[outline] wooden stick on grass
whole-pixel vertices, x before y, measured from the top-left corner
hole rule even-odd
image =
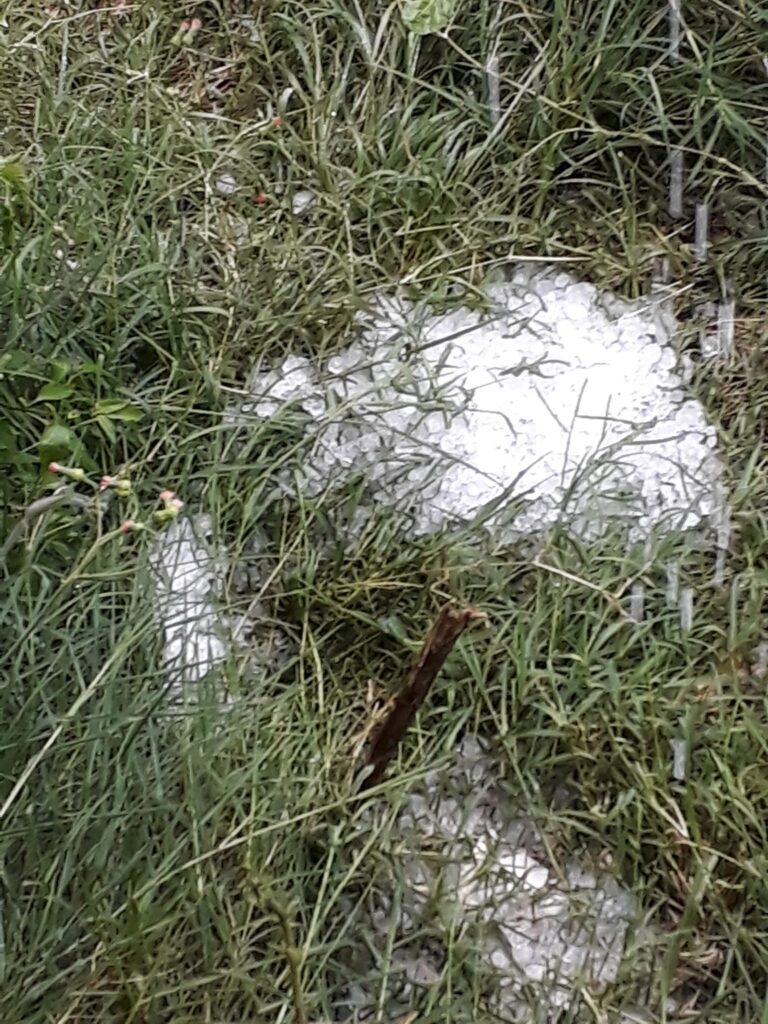
[[[367,765],[372,767],[372,772],[362,781],[361,790],[369,789],[380,782],[402,739],[459,636],[470,623],[485,618],[484,613],[472,608],[458,610],[450,604],[442,608],[435,623],[425,641],[418,659],[409,674],[408,680],[398,696],[392,709],[375,738],[367,760]]]

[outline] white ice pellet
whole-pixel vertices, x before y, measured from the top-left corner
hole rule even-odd
[[[525,883],[530,889],[539,890],[543,889],[548,883],[550,876],[549,872],[544,866],[538,866],[527,870],[525,874]]]
[[[730,546],[732,528],[730,511],[724,501],[714,517],[716,521],[715,548],[715,569],[713,577],[713,585],[718,587],[724,584],[727,559]]]
[[[683,209],[684,154],[681,148],[674,148],[670,153],[669,201],[668,210],[670,217],[676,219],[682,217]]]
[[[768,672],[768,640],[763,639],[758,644],[755,651],[755,660],[752,669],[753,674],[759,679],[764,678]]]
[[[298,217],[310,211],[315,201],[314,194],[308,190],[298,190],[293,194],[291,206],[293,214]]]
[[[668,52],[670,60],[673,64],[678,62],[680,58],[681,26],[681,21],[680,0],[668,0]]]
[[[693,624],[694,604],[694,592],[692,588],[685,588],[680,591],[679,601],[680,624],[682,632],[690,632]]]
[[[219,194],[226,196],[232,195],[236,191],[237,185],[234,176],[228,173],[224,173],[219,176],[216,181],[216,189]]]
[[[695,226],[694,255],[698,262],[703,262],[706,260],[708,247],[708,230],[709,208],[707,203],[697,203],[695,214]]]
[[[632,586],[630,594],[630,609],[629,614],[632,621],[639,624],[643,618],[645,594],[644,585],[637,580]]]
[[[490,123],[495,126],[501,119],[499,62],[498,58],[494,55],[488,61],[486,65],[486,78],[488,98],[489,114]]]
[[[735,332],[735,303],[731,298],[719,303],[717,317],[718,354],[720,358],[726,359],[732,354]]]
[[[500,970],[505,970],[509,969],[510,963],[510,959],[505,950],[501,947],[497,947],[491,951],[489,959],[493,966]]]
[[[681,738],[675,738],[671,742],[673,757],[672,776],[675,781],[681,782],[685,781],[687,771],[688,749],[687,741]]]

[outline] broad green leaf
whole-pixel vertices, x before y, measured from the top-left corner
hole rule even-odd
[[[47,427],[40,440],[38,448],[41,465],[45,467],[52,461],[64,461],[71,456],[77,445],[77,439],[70,429],[60,424],[52,424]]]
[[[67,398],[71,396],[73,389],[69,386],[61,383],[51,382],[42,387],[34,401],[59,401]]]
[[[61,360],[56,360],[51,364],[50,375],[51,382],[61,382],[70,375],[71,368],[68,362]]]
[[[127,405],[126,399],[114,398],[100,400],[96,402],[93,409],[94,415],[99,416],[103,415],[108,416],[112,416]]]
[[[108,416],[100,415],[96,417],[96,421],[109,440],[114,444],[117,442],[116,432],[112,421]]]
[[[116,411],[111,414],[111,418],[130,423],[137,422],[142,419],[143,413],[138,407],[128,405]]]
[[[405,0],[402,10],[403,21],[409,30],[420,35],[441,31],[446,28],[453,17],[458,7],[458,0]]]
[[[125,422],[136,422],[142,418],[142,411],[135,406],[131,405],[122,399],[104,399],[95,404],[93,412],[95,417],[100,418],[104,417]]]
[[[68,451],[72,451],[74,446],[75,440],[73,433],[70,429],[60,424],[52,424],[47,427],[40,440],[40,447],[46,446],[51,447],[62,448]]]

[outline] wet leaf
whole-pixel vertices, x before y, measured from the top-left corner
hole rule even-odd
[[[140,409],[131,405],[122,399],[105,399],[96,403],[93,410],[94,416],[100,421],[104,418],[126,422],[136,422],[141,419],[142,413]]]
[[[46,428],[39,442],[39,455],[41,464],[45,467],[50,461],[65,461],[75,449],[77,442],[76,437],[70,429],[60,424],[51,424]]]
[[[441,31],[446,28],[453,17],[458,7],[458,0],[405,0],[403,7],[403,20],[406,26],[413,32],[420,35]]]
[[[71,387],[62,383],[50,382],[41,388],[35,400],[36,401],[59,401],[70,397],[73,391]]]

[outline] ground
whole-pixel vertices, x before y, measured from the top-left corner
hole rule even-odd
[[[92,521],[62,508],[30,524],[25,543],[4,551],[0,629],[2,672],[0,767],[0,1003],[5,1019],[23,1021],[168,1021],[321,1020],[329,1014],[324,985],[346,956],[337,939],[344,894],[374,878],[384,839],[373,836],[363,859],[344,842],[355,806],[350,754],[370,712],[366,694],[394,690],[441,603],[449,596],[482,607],[491,625],[479,641],[464,644],[405,745],[385,791],[395,808],[412,778],[450,756],[456,734],[469,728],[495,744],[507,763],[506,782],[561,846],[609,867],[634,891],[657,930],[659,966],[644,998],[652,1020],[665,1019],[665,997],[682,992],[674,1013],[719,1024],[767,1020],[768,711],[760,652],[766,571],[766,177],[768,21],[755,1],[690,6],[676,62],[668,57],[666,4],[640,0],[533,0],[529,3],[461,2],[448,32],[418,38],[406,29],[398,5],[322,0],[257,4],[13,2],[0,17],[0,200],[2,538],[54,481],[45,467],[54,459],[99,476],[129,468],[134,491],[123,513],[143,518],[163,487],[210,508],[222,538],[236,555],[257,524],[274,546],[283,587],[276,610],[299,643],[296,660],[259,678],[235,678],[246,709],[224,717],[204,700],[189,714],[168,716],[148,582],[146,533],[120,534],[114,512],[100,541]],[[270,502],[268,478],[290,439],[267,429],[235,451],[222,413],[250,370],[290,351],[317,359],[343,345],[355,314],[388,282],[445,302],[452,284],[473,289],[511,258],[540,257],[629,297],[644,293],[664,258],[681,325],[680,347],[696,354],[695,305],[733,290],[737,316],[734,350],[724,361],[697,362],[694,385],[718,428],[731,488],[733,529],[724,585],[712,586],[711,553],[674,545],[696,599],[689,633],[666,607],[658,568],[610,539],[588,549],[557,533],[547,541],[546,560],[568,575],[540,571],[518,552],[459,545],[446,538],[404,545],[381,523],[344,560],[318,560],[307,526],[315,512]],[[419,1021],[484,1019],[473,986],[436,991]],[[643,625],[628,631],[613,600],[639,577],[649,593]],[[607,1022],[636,995],[620,983],[574,1012]],[[694,205],[709,203],[712,245],[704,263],[692,253]],[[671,149],[684,157],[683,215],[667,215]],[[686,735],[691,759],[684,786],[670,778],[671,740]],[[494,124],[484,68],[498,58],[501,118]],[[291,206],[297,189],[313,193],[312,210],[297,217]],[[563,808],[548,784],[566,777],[571,795]]]

